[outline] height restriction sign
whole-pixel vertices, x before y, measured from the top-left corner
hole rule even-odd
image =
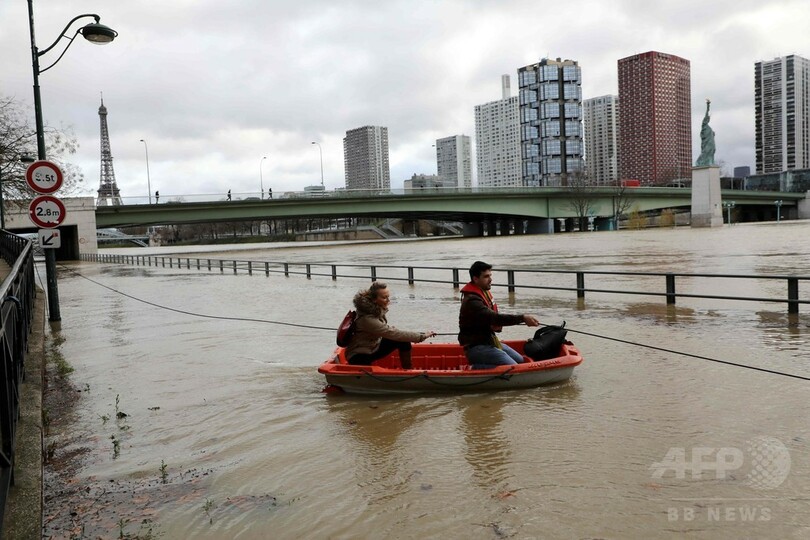
[[[43,194],[50,194],[56,192],[61,186],[63,182],[63,174],[61,170],[55,163],[44,160],[40,160],[30,164],[26,171],[26,182],[35,192]]]
[[[44,228],[53,228],[59,226],[65,218],[66,210],[64,204],[57,198],[47,195],[36,197],[30,204],[29,209],[29,216],[32,222],[39,227]]]

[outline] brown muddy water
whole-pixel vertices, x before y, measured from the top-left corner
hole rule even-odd
[[[139,302],[78,276],[75,271],[110,288],[151,303],[191,313],[335,327],[366,280],[255,274],[84,263],[60,271],[62,353],[75,370],[69,377],[78,391],[73,421],[50,435],[55,457],[81,454],[66,492],[51,494],[46,511],[46,535],[114,538],[120,535],[172,538],[632,538],[810,538],[810,382],[735,367],[585,335],[569,334],[586,359],[569,382],[553,387],[511,392],[382,397],[321,394],[324,381],[316,368],[333,350],[334,333],[264,323],[200,318]],[[810,222],[691,229],[317,246],[260,247],[242,252],[207,253],[201,257],[269,261],[466,266],[479,257],[501,268],[526,268],[810,275]],[[671,308],[659,297],[591,294],[578,303],[573,292],[494,289],[503,310],[534,313],[545,323],[565,322],[574,330],[810,377],[810,308],[802,305],[799,317],[787,317],[785,304],[681,299]],[[388,321],[402,329],[455,331],[459,297],[450,285],[390,283],[394,299]],[[679,290],[785,297],[785,284],[728,280],[706,283],[696,279],[679,282]],[[662,281],[605,277],[611,287],[663,288]],[[505,338],[527,338],[533,332],[523,326],[505,329]],[[114,250],[126,254],[178,253],[178,249]],[[801,299],[810,298],[810,282],[800,283]]]

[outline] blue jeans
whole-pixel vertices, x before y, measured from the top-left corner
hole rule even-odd
[[[473,366],[473,369],[489,369],[501,365],[513,365],[524,362],[522,355],[507,345],[503,344],[501,349],[488,345],[475,345],[466,349],[465,352],[469,364]]]

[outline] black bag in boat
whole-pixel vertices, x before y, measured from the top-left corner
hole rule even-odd
[[[538,329],[532,339],[527,340],[524,349],[525,355],[536,361],[545,360],[559,356],[561,347],[566,341],[566,337],[565,320],[561,326],[557,326],[551,325]]]

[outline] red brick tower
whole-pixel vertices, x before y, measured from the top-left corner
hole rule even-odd
[[[681,178],[690,178],[692,163],[690,61],[674,55],[652,51],[618,60],[619,110],[619,166],[620,180],[638,179],[642,185],[665,185]]]

